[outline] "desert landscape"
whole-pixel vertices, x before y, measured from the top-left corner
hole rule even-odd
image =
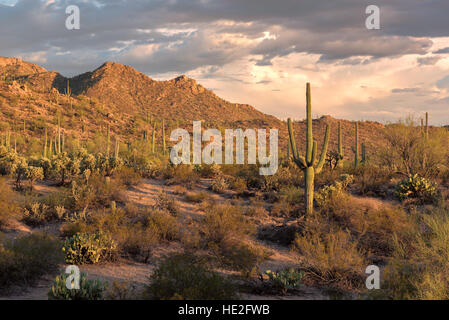
[[[183,75],[167,81],[155,80],[129,66],[108,61],[93,71],[69,78],[18,58],[0,58],[0,299],[13,300],[164,300],[168,299],[205,300],[241,299],[246,300],[415,299],[449,299],[449,202],[449,134],[447,126],[429,126],[432,114],[423,109],[418,118],[405,114],[399,122],[352,121],[335,118],[331,115],[313,117],[313,82],[297,89],[304,121],[281,120],[246,104],[229,103],[195,81]],[[259,164],[173,164],[170,160],[171,132],[179,127],[192,133],[192,121],[201,121],[202,129],[277,129],[279,137],[279,163],[275,175],[259,175]],[[77,265],[81,271],[80,289],[71,290],[66,287],[66,266]],[[367,267],[375,265],[381,271],[380,289],[367,289]]]

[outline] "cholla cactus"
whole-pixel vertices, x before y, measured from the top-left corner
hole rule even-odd
[[[57,155],[53,156],[51,160],[52,168],[61,178],[61,185],[65,184],[67,171],[69,168],[71,159],[68,157],[67,153],[63,152],[65,153],[60,153]]]
[[[28,166],[26,170],[25,175],[26,179],[28,179],[30,186],[31,191],[33,189],[33,185],[36,180],[40,180],[44,179],[44,177],[43,168],[39,167],[32,166]]]

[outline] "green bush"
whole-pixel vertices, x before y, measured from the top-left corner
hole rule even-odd
[[[265,271],[265,274],[268,275],[270,284],[276,289],[280,290],[282,294],[286,294],[290,290],[296,289],[300,287],[302,278],[304,277],[304,272],[296,270],[292,268],[290,268],[278,272],[274,272],[270,270]]]
[[[176,254],[165,259],[154,272],[150,277],[151,283],[146,287],[145,294],[146,298],[161,300],[221,300],[234,299],[238,298],[235,285],[229,280],[215,272],[207,269],[202,262],[198,260],[195,256],[186,254]]]
[[[58,264],[63,262],[64,258],[61,249],[61,244],[59,240],[52,236],[41,233],[37,233],[30,235],[21,237],[15,240],[7,241],[0,248],[0,289],[6,289],[13,285],[32,285],[45,274],[53,272],[57,270]]]
[[[66,286],[66,281],[69,275],[64,272],[60,272],[62,273],[56,277],[52,286],[47,294],[50,300],[103,300],[103,295],[107,287],[107,283],[103,283],[100,279],[92,280],[87,280],[87,274],[83,272],[80,273],[80,289],[68,289]]]
[[[404,200],[410,198],[414,198],[424,203],[429,202],[435,201],[438,194],[437,192],[436,185],[425,178],[421,177],[416,174],[412,175],[409,175],[409,177],[399,182],[396,187],[395,194],[400,200]]]
[[[117,246],[115,242],[109,234],[101,231],[96,233],[78,233],[71,238],[67,239],[64,243],[63,251],[66,253],[66,263],[77,265],[98,263],[98,262],[114,260],[117,256]]]

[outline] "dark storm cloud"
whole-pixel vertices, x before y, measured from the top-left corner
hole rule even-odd
[[[214,66],[218,67],[251,55],[260,56],[256,62],[260,66],[271,65],[274,58],[282,57],[294,52],[321,55],[320,62],[347,61],[342,64],[356,63],[357,59],[361,61],[412,54],[426,54],[432,43],[428,37],[449,36],[449,19],[445,16],[449,9],[449,0],[430,0],[425,2],[418,0],[379,0],[375,3],[381,7],[381,30],[366,30],[365,25],[365,9],[372,1],[348,0],[331,1],[327,0],[225,0],[114,0],[78,1],[58,0],[52,1],[30,0],[19,0],[14,7],[0,6],[0,55],[7,56],[21,55],[26,56],[38,52],[46,52],[47,61],[44,66],[71,74],[86,70],[107,60],[115,60],[132,65],[147,73],[177,72],[182,73],[200,67]],[[81,30],[69,31],[65,29],[65,7],[75,3],[81,8]],[[157,44],[157,48],[146,56],[133,54],[133,49],[138,46]],[[249,45],[218,38],[226,34],[245,37]],[[264,37],[264,32],[270,32],[271,37],[261,41],[254,41]],[[179,30],[174,33],[160,31],[161,28]],[[421,60],[420,64],[425,64],[431,60]],[[217,23],[228,20],[234,23]]]

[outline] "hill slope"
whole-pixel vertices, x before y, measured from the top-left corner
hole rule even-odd
[[[188,77],[182,76],[166,81],[156,81],[128,66],[107,62],[95,70],[69,79],[54,71],[48,71],[41,67],[15,58],[0,58],[0,76],[4,76],[0,82],[0,132],[23,129],[22,123],[25,119],[25,128],[22,132],[25,137],[33,136],[42,137],[45,126],[49,126],[49,136],[56,134],[57,115],[62,115],[64,132],[69,136],[84,139],[92,138],[100,133],[104,134],[107,125],[111,126],[112,134],[120,136],[121,142],[141,137],[144,131],[151,132],[149,121],[165,119],[167,126],[166,134],[170,135],[170,129],[177,125],[190,129],[192,120],[205,120],[207,127],[242,128],[279,128],[280,151],[285,153],[288,136],[286,123],[274,117],[263,113],[248,105],[227,102]],[[373,122],[361,122],[360,127],[360,141],[366,143],[368,152],[372,152],[384,142],[382,131],[384,125]],[[335,150],[337,143],[337,120],[328,116],[313,120],[314,137],[321,148],[326,123],[332,124],[329,150]],[[343,131],[345,155],[349,159],[353,157],[351,149],[354,143],[354,127],[351,121],[341,120]],[[298,147],[303,151],[305,144],[305,122],[294,123]],[[73,97],[64,96],[68,81]]]

